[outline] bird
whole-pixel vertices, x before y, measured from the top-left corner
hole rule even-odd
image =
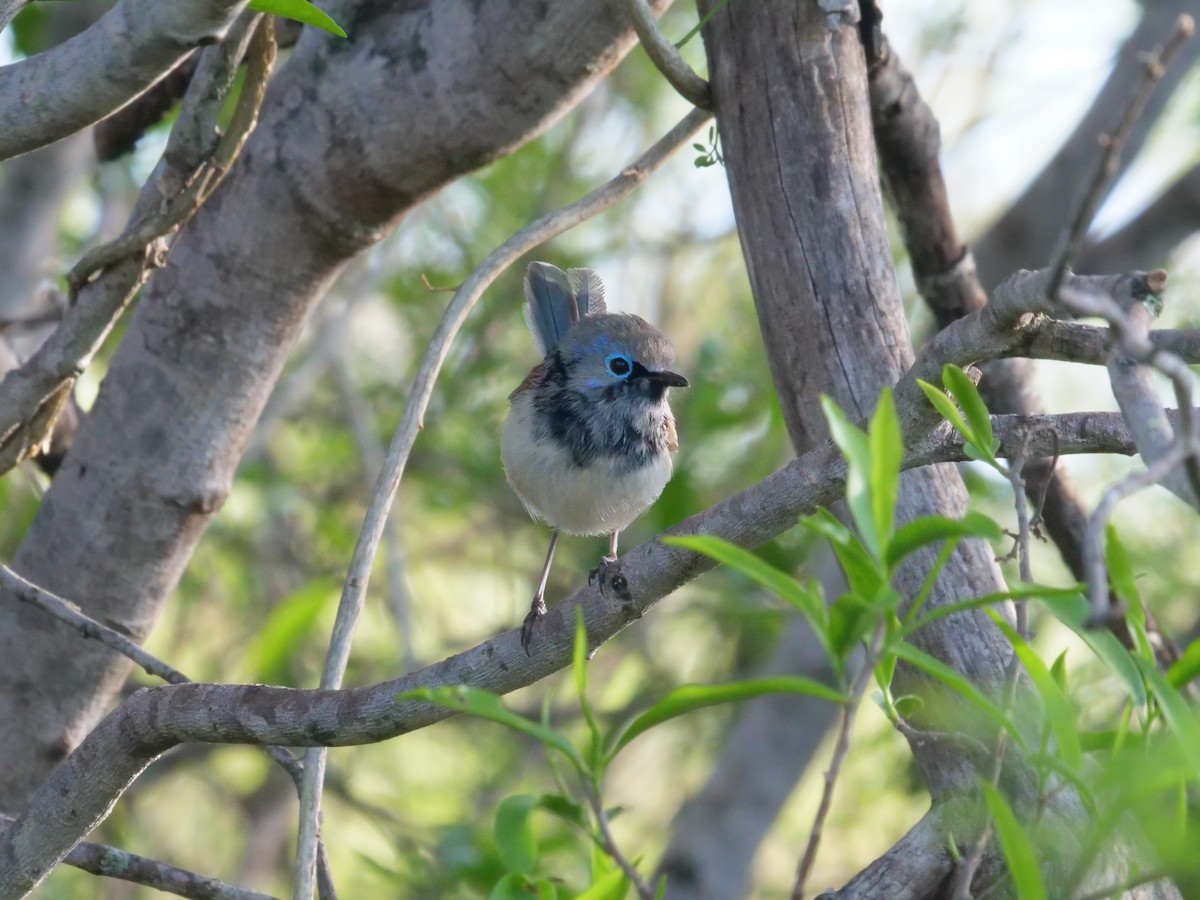
[[[546,614],[545,591],[559,535],[609,535],[608,551],[588,580],[599,578],[601,590],[617,561],[618,535],[657,500],[672,474],[672,454],[679,448],[675,423],[667,398],[668,389],[688,387],[688,379],[672,370],[675,350],[669,338],[637,315],[607,312],[603,281],[587,267],[564,270],[545,262],[531,262],[524,277],[526,323],[543,358],[509,396],[510,409],[502,431],[501,454],[507,480],[532,517],[552,526],[550,543],[530,611],[522,624],[521,643],[528,655],[536,623]]]

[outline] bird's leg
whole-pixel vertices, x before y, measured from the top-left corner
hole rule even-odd
[[[544,600],[545,591],[558,538],[560,533],[558,529],[553,529],[550,543],[538,587],[532,602],[530,611],[523,623],[521,633],[521,643],[527,654],[530,654],[529,647],[534,625],[547,613],[547,607]]]
[[[598,582],[602,594],[606,583],[619,572],[618,558],[617,554],[619,530],[614,530],[609,537],[609,547],[608,554],[602,557],[598,566],[589,572],[589,585]]]

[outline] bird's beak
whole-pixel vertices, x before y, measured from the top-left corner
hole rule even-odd
[[[685,377],[672,371],[658,371],[649,373],[646,377],[648,380],[655,381],[667,387],[689,387],[689,382]]]

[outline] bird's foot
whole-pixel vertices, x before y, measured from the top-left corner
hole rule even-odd
[[[542,596],[537,596],[533,601],[530,611],[523,622],[521,630],[521,644],[527,655],[531,657],[530,644],[536,624],[547,614],[547,607]]]
[[[600,559],[600,564],[589,572],[589,584],[598,584],[601,594],[604,594],[606,587],[610,587],[617,596],[623,599],[627,598],[629,592],[627,581],[621,573],[621,567],[618,557],[606,555]]]

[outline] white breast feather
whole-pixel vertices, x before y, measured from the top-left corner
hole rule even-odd
[[[658,498],[672,473],[671,455],[665,450],[650,464],[639,469],[616,474],[612,466],[601,459],[584,469],[575,466],[568,451],[549,441],[535,443],[528,436],[534,433],[532,398],[528,392],[515,396],[502,436],[502,458],[508,480],[531,514],[569,533],[581,535],[607,534],[625,528]]]

